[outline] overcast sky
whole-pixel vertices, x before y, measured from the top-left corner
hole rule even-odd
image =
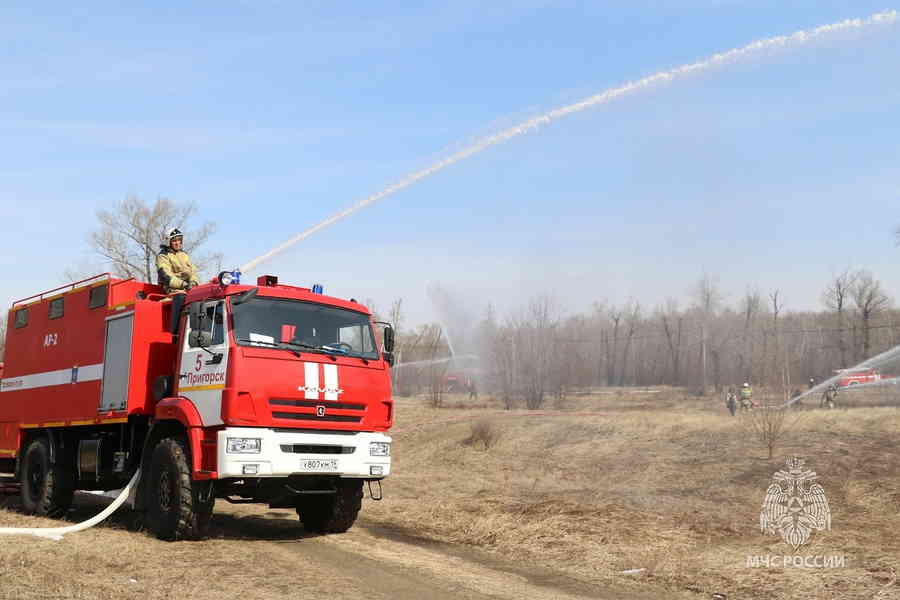
[[[128,194],[196,202],[219,227],[208,248],[225,254],[227,265],[241,265],[316,222],[480,137],[613,86],[763,38],[882,11],[884,2],[693,0],[453,2],[448,3],[221,1],[191,3],[60,3],[37,12],[33,3],[5,3],[0,18],[0,134],[1,300],[8,301],[62,284],[65,267],[96,261],[86,240],[98,209],[111,207]],[[718,277],[727,299],[735,302],[748,286],[781,291],[788,309],[816,308],[829,276],[847,267],[871,269],[893,296],[900,297],[900,255],[892,231],[900,222],[900,26],[848,34],[724,67],[579,113],[479,154],[374,205],[299,244],[259,269],[301,286],[321,282],[329,294],[373,299],[381,309],[402,296],[412,323],[434,317],[425,289],[428,281],[456,291],[477,312],[490,301],[505,311],[544,291],[556,295],[569,312],[585,310],[593,301],[638,299],[651,306],[671,296],[686,302],[690,286],[705,272]]]

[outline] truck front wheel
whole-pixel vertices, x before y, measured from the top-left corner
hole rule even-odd
[[[74,492],[74,473],[63,460],[51,465],[49,443],[46,438],[41,437],[32,441],[26,449],[21,467],[21,493],[22,505],[26,512],[43,516],[54,517],[62,516],[72,504]]]
[[[165,438],[160,441],[153,450],[147,487],[147,521],[149,529],[159,538],[165,540],[199,539],[206,536],[213,508],[214,498],[212,490],[191,480],[191,471],[185,441],[179,438]]]
[[[310,532],[317,533],[344,533],[354,524],[360,509],[363,496],[362,489],[362,480],[354,479],[343,479],[338,481],[335,495],[321,495],[299,496],[296,510],[305,529]]]

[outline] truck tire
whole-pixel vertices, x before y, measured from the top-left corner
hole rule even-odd
[[[31,441],[26,450],[21,468],[21,498],[23,507],[27,513],[51,517],[59,517],[66,513],[72,503],[74,492],[74,471],[63,462],[51,465],[49,441],[45,438],[41,437]]]
[[[351,479],[343,479],[338,481],[336,493],[332,495],[315,495],[299,498],[296,509],[301,522],[307,531],[313,533],[342,533],[347,531],[354,523],[360,510],[363,496],[362,489],[363,480]]]
[[[158,442],[151,456],[150,473],[147,482],[147,511],[146,518],[148,527],[159,539],[171,541],[187,539],[201,539],[206,535],[211,518],[215,497],[209,492],[208,499],[202,500],[204,489],[191,479],[191,470],[186,449],[186,442],[180,438],[164,438]]]

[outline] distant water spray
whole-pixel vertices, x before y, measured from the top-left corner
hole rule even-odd
[[[882,370],[886,367],[895,370],[893,374],[882,379],[866,383],[862,383],[842,388],[842,391],[849,390],[857,390],[892,385],[900,385],[900,377],[897,372],[900,367],[900,344],[882,353],[872,357],[857,365],[833,376],[787,402],[785,405],[791,405],[810,395],[824,392],[827,387],[833,384],[837,385],[841,378],[847,373],[859,372],[868,369],[877,369]]]
[[[802,30],[789,35],[778,36],[755,41],[745,46],[713,55],[703,60],[657,73],[636,81],[627,83],[535,117],[493,135],[481,139],[469,146],[423,169],[413,173],[300,233],[241,267],[244,272],[250,271],[302,240],[376,202],[416,183],[454,164],[494,146],[556,120],[637,92],[658,84],[669,82],[702,72],[771,50],[797,47],[838,33],[878,26],[893,24],[899,19],[896,9],[875,14],[867,18],[854,18],[808,30]]]

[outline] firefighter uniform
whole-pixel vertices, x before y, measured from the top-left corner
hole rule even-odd
[[[169,246],[161,246],[160,252],[157,256],[156,263],[158,271],[158,282],[164,288],[166,293],[170,293],[189,289],[190,287],[198,285],[199,281],[196,267],[191,261],[187,253],[183,251],[175,251]]]

